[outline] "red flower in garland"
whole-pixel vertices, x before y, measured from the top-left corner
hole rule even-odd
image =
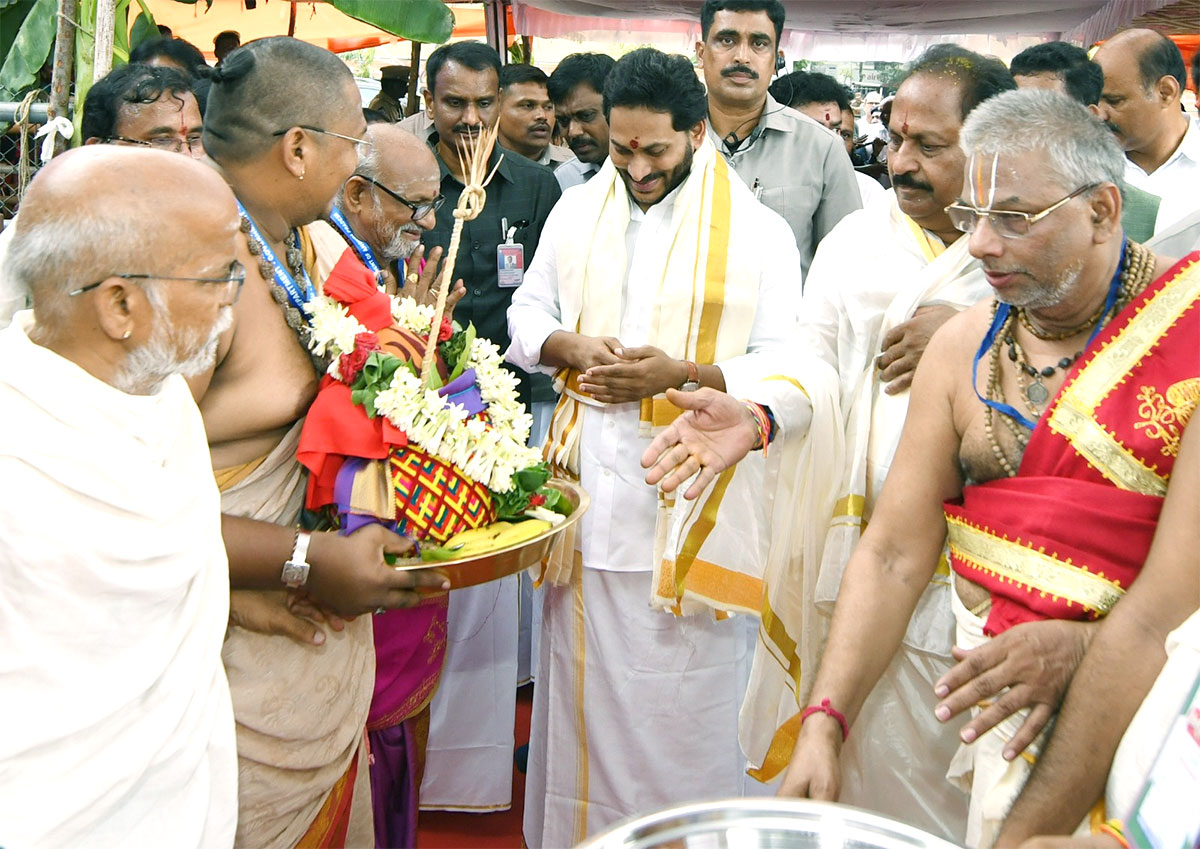
[[[438,334],[438,342],[441,343],[449,340],[453,334],[453,325],[451,319],[447,316],[443,316],[442,322]]]
[[[375,333],[367,331],[357,334],[355,338],[355,348],[349,353],[339,356],[338,368],[342,382],[348,385],[352,385],[364,367],[371,353],[382,350]]]
[[[543,506],[546,502],[546,497],[539,493],[535,493],[530,496],[529,503],[530,508]]]

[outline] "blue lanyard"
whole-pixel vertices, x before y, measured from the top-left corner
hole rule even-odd
[[[263,256],[271,263],[274,269],[274,278],[277,285],[284,291],[293,307],[300,311],[301,315],[305,315],[303,308],[305,303],[317,294],[306,270],[301,269],[303,291],[287,269],[278,259],[239,200],[237,204],[239,211],[249,225],[249,234],[259,246]]]
[[[354,234],[346,218],[335,206],[330,213],[330,221],[349,242],[365,265],[375,274],[378,282],[382,283],[383,270],[377,261],[370,246]]]
[[[1012,308],[1009,304],[1000,303],[997,309],[991,325],[974,358],[972,369],[972,384],[976,395],[983,404],[1018,421],[1021,425],[1032,431],[1037,423],[1029,419],[1011,405],[986,398],[978,392],[978,371],[979,363],[992,347],[1001,329],[1008,321]],[[1104,325],[1103,316],[1107,316],[1115,306],[1120,286],[1120,281],[1124,266],[1127,239],[1123,237],[1120,259],[1110,284],[1102,318],[1090,334],[1085,350],[1090,347]]]

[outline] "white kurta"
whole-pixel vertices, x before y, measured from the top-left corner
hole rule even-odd
[[[741,795],[745,763],[737,746],[736,728],[749,662],[746,620],[738,616],[718,623],[710,614],[680,617],[649,608],[657,501],[656,488],[646,485],[639,459],[650,439],[638,436],[639,403],[581,408],[580,481],[593,500],[579,531],[581,565],[569,586],[543,586],[543,630],[537,666],[525,816],[525,836],[528,846],[568,846],[621,818],[696,798]],[[550,333],[565,329],[559,321],[556,254],[562,244],[578,237],[578,225],[560,205],[549,216],[538,251],[509,310],[510,360],[528,371],[550,371],[538,365],[542,347]],[[650,279],[648,256],[667,245],[677,190],[645,212],[631,203],[624,269],[614,269],[612,296],[622,303],[619,340],[628,348],[647,344],[657,279]],[[787,223],[764,207],[755,207],[766,264],[760,278],[758,304],[747,353],[781,349],[794,332],[800,261]],[[749,357],[718,363],[730,384],[747,374]]]
[[[237,811],[237,769],[232,708],[221,657],[229,604],[228,566],[221,535],[219,501],[201,417],[183,378],[171,377],[153,396],[130,396],[95,378],[71,362],[28,339],[33,313],[22,311],[0,335],[0,635],[0,845],[8,847],[231,847]]]
[[[1194,212],[1200,204],[1200,147],[1200,120],[1189,117],[1187,130],[1178,147],[1164,163],[1149,174],[1130,160],[1126,159],[1125,180],[1135,187],[1159,196],[1161,200],[1155,225],[1155,235],[1165,231],[1181,219]]]

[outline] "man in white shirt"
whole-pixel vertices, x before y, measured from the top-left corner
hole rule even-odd
[[[1126,182],[1161,198],[1154,233],[1163,231],[1196,209],[1200,190],[1200,124],[1181,110],[1181,96],[1186,86],[1187,74],[1179,48],[1168,38],[1152,30],[1136,29],[1122,32],[1103,44],[1093,56],[1104,72],[1104,86],[1099,105],[1101,119],[1107,122],[1127,153]]]
[[[706,96],[687,59],[644,48],[618,61],[604,88],[610,128],[610,159],[588,184],[566,193],[547,221],[544,239],[509,310],[510,360],[529,371],[557,372],[565,392],[555,412],[545,453],[558,474],[576,477],[593,500],[576,533],[568,532],[545,566],[542,634],[537,669],[524,832],[529,847],[572,845],[623,817],[699,797],[741,795],[744,764],[736,741],[736,722],[748,671],[749,617],[727,617],[727,611],[757,613],[761,601],[761,553],[769,541],[770,499],[763,493],[767,460],[756,454],[743,482],[726,480],[698,502],[669,501],[645,482],[638,461],[651,436],[679,413],[662,395],[669,388],[744,386],[752,400],[772,409],[775,426],[762,414],[764,445],[774,429],[798,426],[789,407],[776,404],[785,381],[768,382],[795,324],[800,260],[786,222],[758,202],[706,139]]]
[[[0,623],[0,845],[15,847],[232,847],[237,813],[237,762],[232,703],[220,653],[229,617],[229,568],[222,539],[220,505],[201,417],[184,378],[210,366],[245,276],[236,256],[237,214],[232,192],[214,171],[184,157],[163,152],[105,145],[68,152],[47,165],[29,186],[3,272],[32,294],[35,312],[19,311],[0,339]]]
[[[549,95],[555,106],[557,125],[562,138],[566,141],[576,158],[564,163],[556,169],[555,176],[564,192],[568,187],[585,183],[598,172],[608,156],[609,129],[603,106],[602,92],[608,75],[616,61],[604,53],[578,53],[564,57],[550,77],[548,83]]]

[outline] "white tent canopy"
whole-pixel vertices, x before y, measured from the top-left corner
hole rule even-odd
[[[1063,39],[1087,45],[1106,36],[1141,15],[1169,4],[1172,0],[782,0],[787,11],[785,35],[781,45],[789,56],[835,60],[908,61],[931,43],[952,40],[976,50],[1009,58],[1029,44],[1049,39]],[[634,41],[649,33],[659,41],[677,39],[681,49],[699,39],[699,10],[703,0],[513,0],[514,21],[518,31],[531,36],[599,41]]]

